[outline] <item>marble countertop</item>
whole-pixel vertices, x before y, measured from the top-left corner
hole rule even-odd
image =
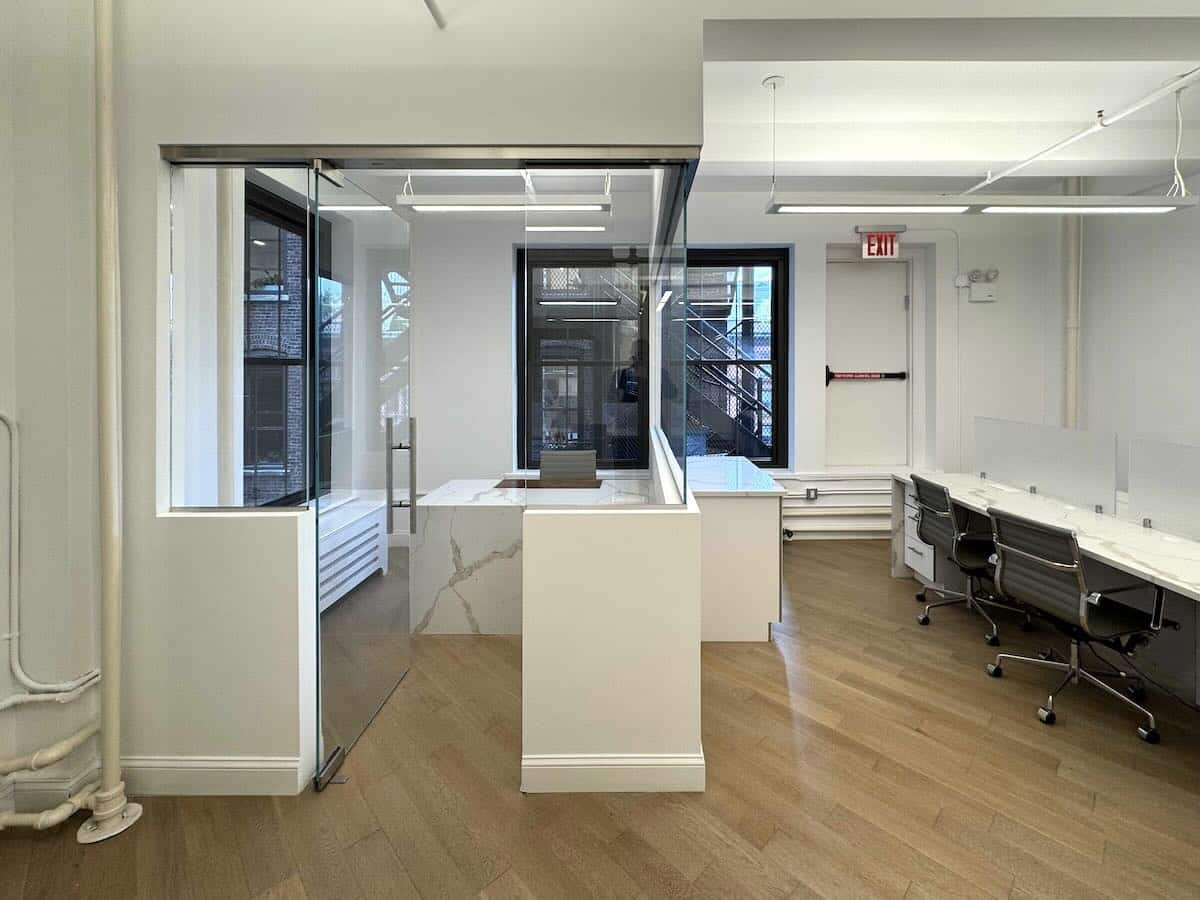
[[[920,473],[947,488],[954,499],[977,512],[984,513],[991,507],[1073,530],[1082,553],[1141,579],[1200,602],[1200,542],[1158,530],[1145,528],[1137,523],[1063,502],[1041,494],[1033,494],[1014,486],[984,480],[976,476],[963,473]],[[896,472],[894,477],[903,482],[910,482],[909,472]]]
[[[755,497],[782,496],[787,492],[766,472],[744,457],[736,456],[696,456],[687,458],[687,486],[695,496],[738,496]]]
[[[501,478],[486,479],[455,479],[445,483],[418,500],[418,507],[444,506],[449,507],[482,506],[500,506],[530,508],[562,506],[581,506],[645,505],[652,502],[653,484],[648,478],[604,479],[599,488],[554,488],[548,489],[496,488]]]

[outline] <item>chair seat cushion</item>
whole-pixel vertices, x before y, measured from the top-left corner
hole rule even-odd
[[[989,561],[995,550],[994,544],[988,540],[977,540],[963,539],[958,542],[957,555],[957,562],[960,567],[971,574],[990,572],[992,567]]]

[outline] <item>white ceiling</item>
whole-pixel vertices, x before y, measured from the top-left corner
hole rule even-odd
[[[707,122],[769,122],[770,94],[760,83],[768,74],[784,75],[786,83],[776,91],[777,121],[801,123],[912,122],[1087,122],[1102,107],[1114,112],[1173,77],[1198,66],[1197,60],[1170,62],[1017,62],[835,61],[741,62],[706,63],[704,67],[704,117]],[[1163,101],[1129,119],[1174,121],[1174,102]],[[1184,93],[1185,111],[1200,117],[1199,89]]]
[[[699,183],[702,188],[714,178],[752,178],[770,172],[773,142],[780,177],[975,178],[1028,157],[1091,124],[1098,110],[1117,112],[1169,80],[1200,65],[1200,47],[1195,60],[1086,62],[1034,61],[734,61],[704,63],[704,140]],[[1170,96],[1098,134],[1089,137],[1026,170],[1026,176],[1057,177],[1064,175],[1169,177],[1169,161],[1175,147],[1175,102]],[[1200,84],[1184,92],[1184,171],[1200,169]],[[770,91],[762,86],[764,76],[782,74],[786,82],[776,91],[776,126],[772,132]]]

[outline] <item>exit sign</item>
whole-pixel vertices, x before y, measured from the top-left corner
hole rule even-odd
[[[862,259],[897,259],[899,252],[899,235],[894,232],[863,232],[862,237]]]

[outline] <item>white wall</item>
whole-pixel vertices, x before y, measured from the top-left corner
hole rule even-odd
[[[514,466],[515,352],[514,248],[524,242],[523,219],[512,222],[429,221],[428,215],[412,228],[414,370],[413,377],[414,413],[418,421],[418,489],[422,494],[453,478],[485,478],[500,475]]]
[[[1084,220],[1080,395],[1081,427],[1112,431],[1119,435],[1119,488],[1126,487],[1129,438],[1137,437],[1200,445],[1200,405],[1195,401],[1200,384],[1200,356],[1196,350],[1200,318],[1200,212],[1191,210],[1159,217],[1100,217]]]
[[[935,441],[928,458],[915,462],[971,471],[974,456],[973,417],[1000,416],[1057,425],[1061,420],[1063,340],[1062,272],[1058,223],[1053,219],[964,216],[924,216],[910,220],[901,245],[925,245],[933,250],[933,270],[927,273],[931,288],[924,326],[930,352],[926,361],[931,390],[929,407]],[[825,468],[825,283],[827,246],[854,243],[853,225],[872,222],[849,216],[766,216],[766,192],[708,191],[693,191],[688,210],[688,240],[691,247],[764,244],[793,246],[791,340],[792,353],[791,424],[792,468],[798,472],[819,472]],[[953,284],[957,255],[962,270],[999,268],[998,301],[993,304],[971,304]],[[955,228],[962,245],[957,251],[954,234],[937,228]]]

